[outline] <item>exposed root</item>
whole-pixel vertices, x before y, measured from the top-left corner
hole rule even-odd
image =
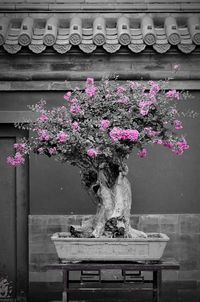
[[[130,184],[126,176],[127,172],[127,169],[120,171],[118,176],[113,186],[111,187],[108,186],[108,181],[105,174],[103,169],[99,171],[98,180],[99,188],[97,193],[98,197],[101,202],[98,206],[97,213],[94,218],[91,219],[84,223],[82,227],[78,228],[72,227],[70,229],[71,235],[74,237],[93,237],[98,238],[102,236],[105,236],[113,238],[119,237],[130,238],[147,238],[147,234],[132,228],[130,225],[130,214],[132,198],[131,193],[131,189]]]

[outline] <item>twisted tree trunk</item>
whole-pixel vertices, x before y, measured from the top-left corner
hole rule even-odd
[[[98,174],[96,183],[94,184],[97,185],[98,183],[98,189],[95,193],[96,200],[99,200],[97,212],[95,217],[86,222],[82,229],[77,230],[71,229],[73,235],[77,237],[83,237],[87,236],[92,237],[99,237],[103,236],[112,237],[127,237],[131,238],[146,237],[148,236],[144,233],[134,229],[130,226],[130,214],[132,199],[131,188],[130,183],[126,177],[127,171],[119,171],[118,175],[112,185],[112,186],[107,185],[109,182],[107,176],[104,169],[101,169]]]

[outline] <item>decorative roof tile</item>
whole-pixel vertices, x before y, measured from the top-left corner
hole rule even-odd
[[[47,18],[34,18],[30,16],[26,16],[22,18],[10,17],[5,16],[0,18],[0,44],[9,54],[14,54],[25,48],[29,48],[33,53],[40,53],[51,47],[58,53],[63,54],[78,46],[84,53],[92,53],[98,48],[102,48],[109,53],[115,53],[122,47],[127,47],[131,52],[136,53],[142,52],[146,47],[150,47],[159,53],[166,53],[172,46],[184,53],[190,53],[200,45],[200,22],[199,15],[194,15],[185,18],[180,25],[178,19],[173,16],[162,17],[162,22],[158,24],[150,14],[143,15],[139,20],[134,17],[122,15],[112,20],[105,16],[99,16],[85,20],[78,13],[70,18],[66,14],[66,18],[53,15]]]

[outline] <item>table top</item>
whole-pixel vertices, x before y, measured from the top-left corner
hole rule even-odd
[[[66,263],[54,263],[46,265],[43,267],[46,269],[59,270],[57,269],[66,270],[92,270],[113,269],[135,270],[144,270],[142,271],[149,270],[178,270],[180,267],[179,263],[175,260],[162,260],[157,262],[151,261],[140,262],[122,261],[86,261],[75,263],[70,262]]]

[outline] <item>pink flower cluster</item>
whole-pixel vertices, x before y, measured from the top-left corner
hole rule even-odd
[[[72,94],[69,90],[64,96],[64,99],[68,101],[70,100]]]
[[[181,141],[177,142],[176,146],[177,147],[173,149],[175,150],[171,150],[177,155],[182,155],[184,151],[189,149],[189,146],[186,140],[183,138]]]
[[[146,157],[148,153],[146,148],[141,149],[138,153],[137,153],[139,157],[144,158]]]
[[[110,121],[106,119],[104,119],[100,121],[100,130],[104,131],[105,130],[108,128],[109,128],[110,125]]]
[[[173,90],[169,90],[166,94],[166,95],[168,98],[173,99],[180,100],[180,93],[174,89]]]
[[[185,150],[189,149],[189,146],[185,138],[182,138],[180,141],[176,142],[172,143],[174,142],[167,141],[163,141],[163,146],[164,146],[172,150],[173,153],[177,155],[181,155],[183,154]]]
[[[174,125],[176,130],[181,130],[183,128],[182,123],[182,122],[178,120],[174,120]]]
[[[39,129],[37,131],[38,133],[38,137],[40,141],[48,141],[50,138],[50,136],[47,130],[43,130]]]
[[[25,160],[22,154],[18,152],[17,152],[14,157],[10,156],[7,157],[7,163],[12,166],[19,166],[23,164],[24,164]]]
[[[133,129],[122,129],[115,127],[110,131],[109,135],[110,137],[113,141],[124,140],[137,141],[139,136],[139,132],[137,130]]]
[[[94,97],[96,95],[97,89],[97,88],[94,84],[94,79],[92,78],[87,78],[86,82],[86,86],[87,86],[85,90],[87,96],[92,97]]]
[[[94,85],[94,78],[87,78],[86,83],[87,86],[92,85]]]
[[[152,101],[140,101],[139,104],[139,108],[140,114],[144,116],[148,114],[151,104],[152,106]]]
[[[73,130],[76,132],[80,131],[80,127],[79,123],[75,121],[75,123],[74,121],[71,125]]]
[[[78,100],[75,98],[71,99],[72,94],[73,93],[69,91],[64,95],[64,99],[69,102],[69,103],[74,104],[78,103]],[[65,106],[64,109],[66,109]]]
[[[150,95],[154,95],[154,96],[160,91],[160,87],[158,83],[154,81],[150,81],[148,82],[150,86],[150,92],[149,93]]]
[[[118,86],[117,89],[117,94],[119,95],[125,92],[126,90],[126,88],[122,86]]]
[[[81,112],[81,108],[80,105],[76,104],[72,104],[70,108],[70,112],[73,114],[77,114]]]
[[[48,150],[51,156],[52,155],[56,155],[57,154],[57,150],[56,147],[51,147],[53,148],[49,148],[49,150]]]
[[[126,104],[128,104],[129,100],[130,99],[126,96],[124,96],[120,98],[117,100],[117,103]]]
[[[87,155],[92,158],[96,158],[98,154],[98,151],[97,150],[93,148],[89,148],[87,151]]]
[[[69,135],[63,131],[60,131],[57,135],[57,139],[59,143],[64,143],[69,139]]]
[[[48,116],[43,113],[42,113],[38,119],[38,121],[44,123],[48,121]]]
[[[156,131],[154,130],[150,127],[145,127],[144,129],[144,133],[148,135],[149,137],[153,137],[157,136],[160,132],[161,131]]]
[[[16,143],[13,145],[15,150],[17,151],[15,152],[23,152],[21,153],[25,152],[25,151],[27,147],[25,143]]]
[[[129,86],[132,90],[136,89],[141,86],[141,84],[137,82],[133,81],[131,81],[129,82]]]

